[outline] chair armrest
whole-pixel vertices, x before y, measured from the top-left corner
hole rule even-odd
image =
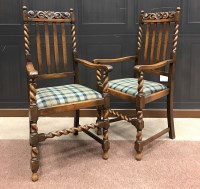
[[[34,67],[32,63],[33,62],[27,62],[26,67],[27,72],[30,78],[31,77],[36,78],[38,76],[38,72]]]
[[[75,62],[76,60],[77,62],[82,64],[88,67],[94,68],[97,69],[103,69],[109,72],[112,71],[113,67],[110,65],[95,64],[86,60],[78,58],[75,58]]]
[[[140,72],[144,70],[150,70],[154,69],[152,70],[157,69],[163,67],[169,64],[173,63],[173,59],[169,59],[169,60],[162,61],[151,65],[138,65],[134,66],[134,70]]]
[[[125,61],[132,60],[136,59],[137,56],[126,56],[128,57],[123,57],[112,59],[94,59],[93,62],[98,64],[99,62],[99,64],[102,63],[107,64],[111,63],[115,63]]]

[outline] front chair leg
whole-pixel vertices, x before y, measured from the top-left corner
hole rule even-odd
[[[30,165],[32,172],[32,181],[34,181],[34,182],[38,180],[38,172],[37,174],[39,167],[39,153],[38,142],[39,144],[38,137],[38,132],[37,123],[35,123],[31,122],[30,125],[31,129],[30,127],[30,138],[31,152],[31,156]]]
[[[102,155],[103,159],[107,160],[109,157],[108,152],[110,148],[110,143],[108,139],[108,129],[107,128],[103,128],[103,142],[102,146],[103,152],[103,157]]]
[[[108,139],[108,129],[110,124],[109,123],[108,119],[109,111],[106,109],[104,109],[103,112],[104,127],[103,128],[103,142],[102,146],[103,152],[103,159],[107,160],[109,157],[108,152],[110,148],[110,143]]]
[[[144,127],[143,112],[141,108],[139,109],[141,110],[137,110],[137,128],[136,126],[137,130],[135,145],[135,148],[136,152],[135,159],[139,161],[142,159],[143,142],[142,139],[142,130]]]
[[[139,161],[142,159],[142,152],[143,148],[142,137],[142,131],[138,129],[137,130],[136,138],[135,145],[135,151],[136,149],[135,159]]]

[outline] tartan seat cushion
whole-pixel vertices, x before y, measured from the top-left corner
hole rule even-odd
[[[39,109],[42,108],[50,107],[54,106],[68,103],[84,101],[87,100],[102,99],[102,95],[98,92],[94,90],[84,86],[77,84],[68,84],[70,85],[57,86],[53,87],[39,88],[38,87],[36,96],[37,100],[37,105]]]
[[[138,92],[137,90],[138,84],[138,79],[136,78],[124,78],[122,79],[118,79],[109,81],[109,88],[131,95],[136,96]],[[156,82],[144,80],[144,89],[143,91],[145,96],[147,96],[153,93],[166,89],[167,87],[164,85]]]

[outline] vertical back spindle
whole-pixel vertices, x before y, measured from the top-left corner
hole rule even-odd
[[[156,56],[156,62],[159,62],[160,58],[161,45],[162,41],[162,37],[163,27],[163,23],[160,23],[160,27],[158,37],[157,53]]]
[[[34,23],[36,24],[36,40],[37,52],[37,56],[39,73],[42,73],[42,57],[41,44],[40,31],[39,27],[39,23],[38,22]]]
[[[150,26],[150,25],[151,24],[147,23],[146,30],[146,36],[145,43],[144,56],[144,63],[146,64],[147,63],[148,55],[149,40]]]
[[[155,46],[156,32],[157,23],[153,23],[153,30],[152,37],[151,48],[150,59],[150,63],[151,65],[154,61],[154,52]]]
[[[67,71],[67,49],[66,42],[67,44],[66,38],[65,27],[64,23],[61,23],[61,27],[62,37],[62,42],[63,56],[64,67],[64,71]]]
[[[163,55],[163,60],[165,60],[167,55],[167,50],[169,37],[170,23],[169,21],[167,24],[166,22],[165,36],[164,42]]]
[[[53,23],[53,32],[54,46],[55,61],[56,67],[56,72],[59,72],[60,71],[59,58],[58,44],[57,29],[56,23]]]
[[[51,64],[50,49],[49,36],[48,23],[46,22],[44,23],[45,31],[45,39],[46,53],[47,67],[47,73],[51,73]]]

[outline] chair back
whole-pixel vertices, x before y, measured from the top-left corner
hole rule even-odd
[[[180,14],[180,9],[181,8],[177,7],[176,11],[160,12],[150,13],[146,13],[143,11],[141,11],[139,19],[139,24],[138,47],[137,52],[138,58],[136,64],[153,64],[164,60],[173,58],[174,60],[176,57],[177,43],[179,30]]]
[[[45,11],[27,10],[27,7],[23,6],[24,33],[26,62],[33,62],[37,69],[39,74],[39,78],[45,79],[52,78],[59,78],[69,76],[75,76],[73,67],[69,72],[69,61],[73,61],[73,57],[77,55],[76,49],[75,26],[74,24],[75,22],[73,9],[70,9],[70,12],[63,12]],[[72,55],[67,56],[71,50]],[[67,36],[71,36],[71,39],[68,40]],[[68,44],[70,44],[71,49],[68,49]],[[67,33],[68,29],[70,31]],[[31,28],[31,32],[29,31]]]

